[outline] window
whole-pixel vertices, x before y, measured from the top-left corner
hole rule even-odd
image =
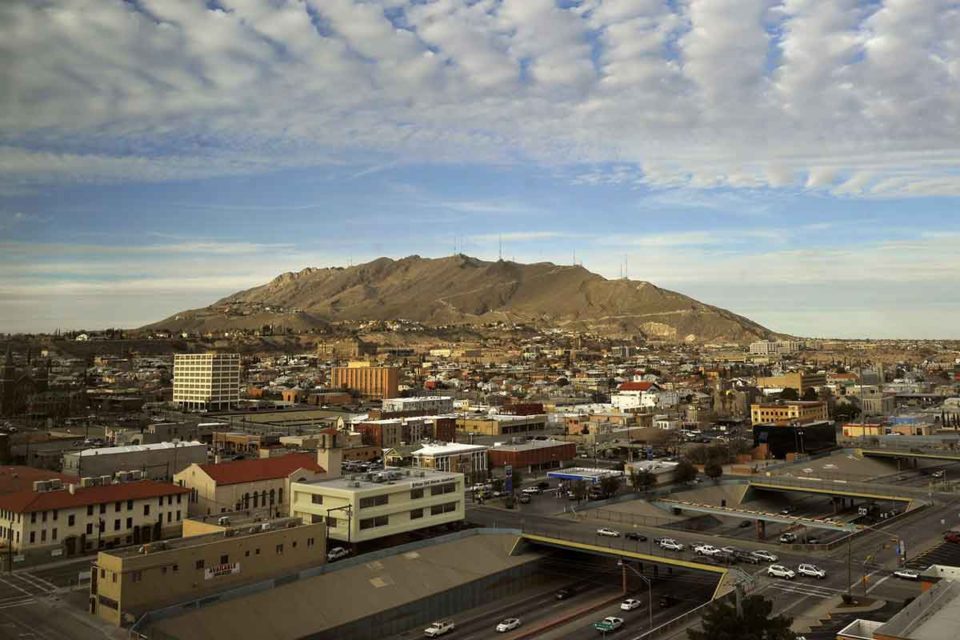
[[[114,524],[114,531],[119,531],[121,527],[121,520],[119,519],[115,519]]]
[[[455,483],[448,483],[441,485],[435,486],[431,488],[431,495],[440,495],[448,493],[452,493],[455,489]]]
[[[58,532],[57,528],[53,528],[52,531],[51,540],[56,541],[58,537]]]
[[[312,504],[316,504],[321,505],[323,504],[323,495],[314,494],[311,496],[311,500]]]
[[[150,506],[149,504],[145,504],[143,508],[143,515],[145,516],[149,516],[150,514]]]
[[[383,495],[361,498],[359,504],[360,508],[368,508],[388,504],[388,495],[384,494]]]
[[[103,595],[98,595],[98,604],[105,607],[112,609],[117,610],[119,605],[118,601],[109,598]]]
[[[172,566],[172,571],[176,573],[177,571],[178,573],[178,564],[174,563]]]
[[[424,490],[422,489],[415,489],[411,490],[410,498],[413,499],[419,499],[424,497]]]
[[[36,512],[32,512],[31,515],[31,523],[36,523]]]
[[[283,502],[283,489],[282,487],[278,489],[278,502],[282,504]]]
[[[315,539],[311,537],[312,538],[307,538],[306,543],[307,543],[307,547],[313,547],[315,543]]]
[[[133,508],[133,500],[128,500],[127,503],[127,510],[132,510]]]
[[[250,555],[250,550],[246,550],[245,553],[245,557],[249,557]]]
[[[86,535],[92,535],[93,530],[93,526],[92,523],[87,523],[86,528]]]
[[[118,502],[115,503],[115,512],[120,512],[122,503],[118,501]]]
[[[431,507],[431,515],[440,515],[440,514],[452,512],[456,510],[457,503],[453,502],[440,505],[436,505]]]
[[[253,497],[253,507],[256,508],[258,507],[258,503],[259,495],[258,493],[254,492]]]
[[[182,494],[177,494],[176,499],[177,504],[181,504],[182,500]]]
[[[106,504],[104,503],[99,505],[99,513],[101,514],[105,514],[106,510]]]
[[[72,514],[68,516],[68,526],[72,526],[71,527],[75,525],[75,516],[76,515]]]
[[[47,520],[47,513],[48,512],[44,511],[42,513],[42,522],[46,522]]]
[[[385,515],[383,516],[378,516],[374,518],[362,519],[360,520],[359,527],[361,530],[389,525],[389,517]]]
[[[181,511],[179,510],[177,511],[176,512],[176,520],[179,521],[181,520]]]
[[[260,555],[260,548],[256,548],[255,551],[255,555]]]
[[[88,505],[87,508],[87,514],[88,516],[92,516],[93,514],[93,509],[94,509],[93,505]]]
[[[229,556],[228,554],[224,554],[220,556],[220,564],[227,564],[229,561]]]
[[[419,519],[423,517],[423,510],[422,508],[420,509],[416,509],[411,511],[410,514],[410,518],[411,520],[415,519]]]
[[[36,532],[31,531],[30,534],[30,543],[34,543],[35,542],[35,538]]]
[[[198,560],[197,560],[195,564],[195,568],[198,570],[203,569],[205,565],[205,561],[202,559]]]
[[[275,489],[271,489],[269,493],[269,504],[272,505],[275,503],[275,498],[276,494],[275,493]]]
[[[172,518],[173,514],[172,512],[168,512],[167,515],[167,522],[170,523],[172,522]]]
[[[46,540],[46,529],[42,529],[40,538],[41,542],[47,541]]]
[[[292,541],[291,546],[292,548],[296,548],[297,546],[297,541],[293,540],[295,541]]]
[[[126,520],[126,528],[128,529],[132,528],[133,524],[133,519],[128,517]]]
[[[134,571],[130,573],[132,582],[140,582],[142,579],[142,571],[137,570],[139,571]]]
[[[58,519],[58,510],[53,510],[52,513],[52,519],[55,521],[59,520]]]
[[[276,553],[279,554],[283,554],[283,544],[280,544],[276,545]]]

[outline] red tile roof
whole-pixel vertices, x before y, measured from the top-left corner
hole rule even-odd
[[[206,464],[198,465],[205,473],[219,485],[237,484],[267,480],[285,478],[299,468],[323,474],[324,470],[317,462],[315,454],[309,453],[301,454],[292,454],[271,458],[243,460],[216,464]]]
[[[41,481],[59,479],[65,484],[72,482],[76,484],[80,481],[77,477],[27,466],[0,466],[0,495],[26,490],[32,490],[34,481]]]
[[[88,487],[75,487],[75,491],[71,494],[68,488],[52,491],[36,492],[31,489],[0,496],[0,508],[20,513],[80,507],[121,501],[149,499],[164,496],[190,493],[190,489],[151,480],[138,481]]]
[[[656,383],[650,382],[629,382],[622,382],[618,388],[619,391],[647,391],[654,387]]]

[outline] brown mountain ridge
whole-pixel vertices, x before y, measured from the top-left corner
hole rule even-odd
[[[434,259],[411,256],[398,260],[383,258],[348,268],[307,268],[295,273],[285,273],[266,284],[230,295],[205,308],[185,311],[150,326],[179,330],[218,331],[233,328],[253,328],[271,323],[302,330],[334,322],[407,319],[430,325],[471,324],[494,322],[535,322],[541,325],[585,329],[608,334],[641,334],[653,338],[692,342],[746,342],[775,336],[770,330],[746,318],[643,281],[606,279],[579,266],[565,266],[546,262],[525,264],[508,261],[486,261],[462,255]]]

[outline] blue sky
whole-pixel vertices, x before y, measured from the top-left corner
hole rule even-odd
[[[590,270],[618,278],[625,259],[631,275],[746,315],[776,330],[812,337],[959,337],[960,243],[960,10],[955,2],[856,2],[845,0],[622,2],[327,0],[323,2],[78,2],[9,3],[0,8],[1,67],[0,131],[0,331],[48,330],[59,327],[137,326],[307,266],[347,265],[379,256],[466,254],[494,260],[502,237],[504,258],[571,263],[574,255]]]

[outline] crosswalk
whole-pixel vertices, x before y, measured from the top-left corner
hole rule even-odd
[[[4,573],[0,574],[0,601],[0,610],[28,605],[36,602],[38,597],[44,597],[56,591],[58,587],[49,581],[27,572],[21,571],[12,573]]]
[[[772,582],[768,585],[769,588],[798,595],[806,596],[824,599],[835,597],[838,593],[843,593],[843,590],[825,586],[807,583],[785,582],[778,581]]]

